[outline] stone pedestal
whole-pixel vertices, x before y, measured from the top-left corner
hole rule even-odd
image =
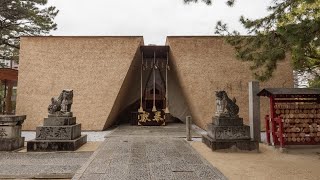
[[[87,142],[87,135],[81,135],[81,124],[76,124],[76,117],[72,117],[72,113],[68,113],[67,115],[49,115],[48,118],[44,118],[44,125],[36,128],[36,139],[34,140],[28,141],[27,146],[27,151],[74,151]]]
[[[10,151],[18,149],[24,146],[24,142],[25,138],[21,136],[21,126],[24,121],[27,117],[25,115],[21,116],[11,115],[0,115],[0,151]]]
[[[251,140],[250,135],[250,127],[243,124],[243,119],[238,117],[223,117],[212,117],[212,123],[207,124],[207,135],[202,135],[202,142],[204,143],[213,150],[224,149],[236,148],[240,150],[258,150],[259,145],[257,141]]]

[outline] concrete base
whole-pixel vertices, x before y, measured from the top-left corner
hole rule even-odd
[[[12,151],[20,148],[24,146],[24,144],[25,138],[23,137],[19,137],[17,138],[6,138],[4,139],[0,138],[0,151]]]
[[[37,151],[37,152],[41,151],[45,152],[52,151],[74,151],[87,142],[87,135],[83,135],[78,138],[73,140],[32,140],[27,142],[27,151]]]
[[[215,140],[210,137],[206,135],[203,135],[202,138],[202,142],[205,144],[214,151],[216,150],[223,149],[231,149],[235,147],[240,150],[244,150],[251,151],[256,150],[257,152],[259,148],[259,144],[257,141],[253,141],[249,139],[247,140]]]

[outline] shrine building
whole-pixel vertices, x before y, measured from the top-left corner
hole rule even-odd
[[[41,125],[43,118],[48,115],[47,107],[50,103],[51,97],[56,96],[64,89],[73,89],[74,96],[72,110],[83,130],[103,130],[116,124],[127,123],[134,125],[164,125],[177,121],[184,121],[186,116],[191,115],[195,124],[202,128],[210,122],[215,110],[215,91],[225,90],[231,98],[235,97],[240,108],[240,116],[244,118],[244,122],[248,124],[248,82],[254,80],[250,68],[250,63],[241,61],[236,59],[233,47],[226,43],[223,37],[209,36],[168,36],[165,45],[161,46],[151,45],[145,45],[142,36],[41,36],[37,37],[21,37],[19,74],[18,80],[16,114],[28,115],[23,127],[24,130],[35,130],[37,126]],[[260,88],[274,88],[293,87],[293,73],[289,58],[279,63],[273,78],[266,82],[260,83]],[[261,99],[261,115],[267,115],[269,108],[267,99]]]

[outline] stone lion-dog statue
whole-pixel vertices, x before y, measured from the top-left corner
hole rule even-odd
[[[215,116],[219,116],[234,117],[238,117],[239,109],[238,105],[236,104],[236,100],[234,97],[233,100],[230,99],[225,91],[217,91],[215,92],[216,98],[216,111]]]
[[[57,98],[52,97],[51,99],[51,103],[48,107],[48,113],[51,114],[66,114],[70,112],[71,112],[71,106],[73,102],[73,90],[69,89],[64,89]]]

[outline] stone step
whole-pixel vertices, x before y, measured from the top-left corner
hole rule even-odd
[[[259,142],[248,139],[250,140],[215,140],[210,137],[206,135],[203,135],[202,138],[202,142],[205,144],[213,151],[221,149],[232,149],[237,148],[235,149],[241,150],[254,151],[254,150],[258,152],[259,148]]]
[[[73,112],[64,112],[66,113],[61,113],[49,114],[48,117],[73,117]]]
[[[208,136],[209,136],[213,139],[231,139],[229,140],[236,139],[250,139],[250,126],[245,125],[239,126],[218,126],[211,123],[210,122],[207,126],[207,130]]]
[[[237,117],[223,117],[219,116],[221,117],[212,117],[212,123],[218,126],[242,126],[243,124],[243,118]]]
[[[74,124],[76,125],[60,126],[40,126],[36,128],[36,140],[70,140],[78,138],[80,135],[81,137],[81,124]]]
[[[24,146],[24,144],[25,138],[23,137],[18,137],[16,138],[0,138],[0,151],[12,151],[20,148]]]
[[[32,140],[27,142],[27,151],[43,152],[54,151],[74,151],[78,149],[80,147],[87,142],[87,135],[83,135],[73,140]]]
[[[47,117],[49,118],[44,118],[44,126],[57,126],[72,125],[76,124],[76,117]]]

